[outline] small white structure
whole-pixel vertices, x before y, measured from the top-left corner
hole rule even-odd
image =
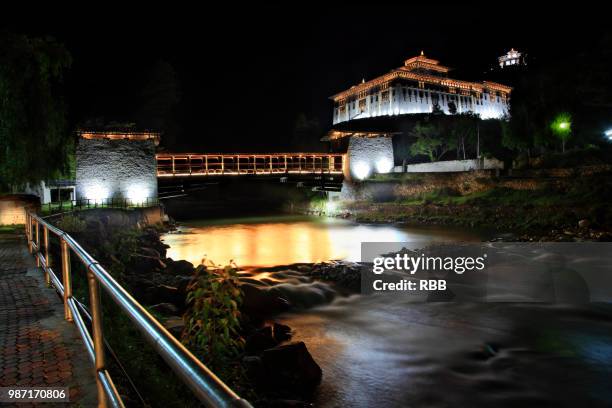
[[[76,194],[77,200],[88,200],[93,204],[103,204],[113,199],[126,199],[129,204],[138,205],[157,197],[157,179],[155,147],[159,140],[159,133],[133,132],[80,132],[76,158]]]
[[[38,196],[41,204],[47,204],[53,202],[58,202],[66,200],[75,200],[75,184],[73,180],[53,180],[48,182],[42,181],[36,184],[26,184],[24,191],[27,194]]]
[[[521,52],[517,51],[512,48],[508,53],[498,58],[499,65],[501,69],[511,66],[522,65],[526,65],[525,58]]]
[[[485,81],[480,83],[457,80],[448,77],[449,68],[439,64],[439,61],[425,57],[422,52],[421,55],[406,60],[404,66],[393,70],[386,74],[369,81],[365,81],[331,97],[334,102],[333,124],[359,119],[382,116],[430,113],[437,111],[449,114],[473,113],[479,115],[481,119],[502,118],[508,115],[511,88],[501,84]]]
[[[394,172],[399,173],[403,172],[410,173],[428,173],[451,172],[463,172],[477,170],[502,170],[504,167],[504,163],[498,159],[492,158],[483,158],[479,159],[457,160],[442,161],[426,163],[412,164],[404,166],[395,166]]]

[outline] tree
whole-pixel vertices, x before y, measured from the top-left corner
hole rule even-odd
[[[470,147],[470,146],[475,144],[477,123],[480,119],[472,113],[466,113],[458,115],[452,116],[448,122],[449,126],[445,130],[447,146],[455,146],[457,153],[457,159],[467,159],[466,146]]]
[[[27,182],[35,183],[57,177],[68,171],[69,159],[73,151],[74,137],[67,131],[66,110],[62,95],[63,76],[73,60],[66,48],[52,38],[32,38],[24,35],[4,34],[0,36],[0,190],[14,189]]]
[[[440,127],[432,123],[426,123],[418,122],[410,134],[416,139],[410,148],[411,154],[416,155],[422,154],[427,155],[432,162],[438,160],[452,148],[448,143],[448,139],[441,135]]]
[[[321,146],[320,139],[323,136],[319,122],[316,118],[309,119],[304,113],[299,113],[296,118],[291,141],[291,148],[304,151],[320,150]]]

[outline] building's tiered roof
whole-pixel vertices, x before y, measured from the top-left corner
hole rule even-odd
[[[329,97],[336,102],[340,102],[352,97],[363,97],[372,89],[378,87],[386,88],[391,81],[398,79],[403,79],[412,80],[421,83],[434,85],[448,88],[450,92],[464,91],[471,92],[478,94],[484,92],[501,92],[502,96],[506,96],[511,92],[512,88],[508,86],[493,82],[485,81],[481,83],[458,80],[448,78],[447,75],[449,68],[439,64],[439,61],[426,57],[421,51],[421,55],[407,59],[403,66],[392,70],[388,73],[373,79],[369,81],[365,81],[346,90]]]
[[[405,60],[404,67],[398,68],[399,70],[412,71],[429,71],[446,74],[450,68],[440,65],[438,60],[433,59],[425,57],[423,51],[420,52],[422,53],[418,56],[410,58]]]

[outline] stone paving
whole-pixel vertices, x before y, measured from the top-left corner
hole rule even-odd
[[[65,320],[62,302],[53,288],[46,287],[42,271],[36,267],[34,259],[28,252],[25,237],[13,234],[0,234],[0,387],[70,387],[70,403],[57,404],[47,403],[18,403],[15,407],[41,406],[48,407],[56,406],[85,407],[97,406],[97,394],[93,366],[88,357],[75,326]]]

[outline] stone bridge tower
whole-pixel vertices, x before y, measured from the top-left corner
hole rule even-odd
[[[394,167],[394,155],[392,139],[394,132],[350,131],[331,130],[321,141],[331,142],[332,149],[346,151],[346,158],[344,162],[344,175],[346,180],[350,181],[355,180],[359,181],[365,179],[374,174],[378,174],[392,172]]]
[[[157,198],[156,149],[160,137],[159,133],[148,132],[92,131],[80,131],[76,154],[76,196],[77,200],[89,199],[90,203],[103,204],[114,199],[125,199],[129,205],[139,205]]]

